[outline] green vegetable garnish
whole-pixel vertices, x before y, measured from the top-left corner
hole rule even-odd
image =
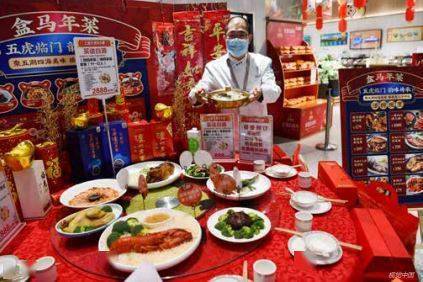
[[[134,236],[138,235],[142,233],[143,227],[141,224],[137,224],[139,225],[132,226],[131,229],[131,235]]]
[[[137,219],[133,217],[129,218],[126,220],[126,222],[130,227],[132,227],[138,225],[139,223],[138,219]]]
[[[242,228],[238,230],[233,230],[232,226],[229,223],[229,218],[234,212],[233,210],[229,210],[224,214],[218,217],[218,221],[214,227],[221,232],[222,235],[226,237],[234,237],[237,239],[248,239],[252,238],[260,233],[260,230],[264,229],[264,220],[254,213],[249,213],[247,214],[251,221],[249,226],[242,226]]]
[[[121,234],[117,232],[113,232],[108,236],[107,241],[107,246],[110,247],[112,243],[121,237]]]
[[[103,206],[101,209],[102,211],[107,212],[112,212],[112,208],[109,206]]]
[[[127,222],[128,221],[117,221],[113,226],[112,232],[116,232],[122,234],[126,233],[130,233],[130,227]]]

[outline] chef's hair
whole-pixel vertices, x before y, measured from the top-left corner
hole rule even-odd
[[[228,31],[228,27],[231,21],[234,21],[232,20],[239,18],[237,19],[241,19],[245,22],[246,26],[246,29],[249,34],[250,32],[250,30],[249,23],[246,17],[242,15],[235,15],[231,16],[227,23],[226,28],[226,32]]]

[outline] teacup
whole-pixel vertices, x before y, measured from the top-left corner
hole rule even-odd
[[[291,197],[292,201],[298,206],[302,208],[310,208],[314,206],[318,201],[318,197],[315,193],[307,191],[298,191],[291,195]]]

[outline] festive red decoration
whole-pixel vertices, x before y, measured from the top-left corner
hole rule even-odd
[[[303,20],[307,20],[308,18],[307,10],[308,4],[308,0],[302,0],[302,18]]]
[[[316,8],[316,17],[318,18],[322,18],[323,16],[323,9],[322,5],[318,5]]]
[[[415,6],[415,0],[406,0],[406,7],[410,8]]]
[[[345,2],[343,5],[342,3],[339,7],[339,18],[342,19],[342,18],[346,18],[347,14],[347,6]]]
[[[323,18],[316,18],[316,28],[317,30],[321,30],[323,26]]]
[[[355,7],[360,9],[361,8],[365,7],[366,5],[366,0],[354,0],[354,5]]]
[[[347,21],[344,18],[340,19],[340,20],[338,24],[338,27],[339,31],[343,33],[344,32],[346,32],[347,28]]]
[[[405,15],[406,21],[410,22],[414,20],[414,8],[410,8],[410,7],[406,9],[406,11]]]

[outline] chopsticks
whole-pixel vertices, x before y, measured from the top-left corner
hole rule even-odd
[[[304,233],[284,228],[278,227],[273,228],[277,231],[281,232],[298,236],[302,237]],[[344,247],[360,251],[362,250],[362,246],[354,244],[343,242],[339,241],[339,244]]]
[[[342,205],[347,203],[348,201],[349,200],[336,199],[332,198],[328,198],[318,195],[319,199],[323,201],[331,202],[337,204],[342,204]],[[287,192],[281,192],[283,193],[278,193],[279,195],[290,196],[291,196],[291,194]]]
[[[243,265],[243,269],[242,274],[243,278],[243,282],[248,282],[248,264],[247,260],[244,260]]]

